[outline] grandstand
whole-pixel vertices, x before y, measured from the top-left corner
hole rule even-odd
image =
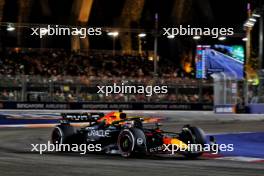
[[[208,81],[199,81],[192,78],[192,75],[187,73],[168,62],[164,62],[160,63],[159,68],[158,77],[153,80],[153,62],[142,56],[122,55],[118,55],[114,56],[105,54],[85,55],[81,55],[77,53],[70,52],[60,49],[47,49],[43,50],[10,48],[1,52],[0,78],[1,76],[0,87],[0,101],[18,101],[41,102],[91,102],[95,101],[102,102],[162,102],[185,103],[212,103],[213,97],[212,84]],[[137,85],[168,85],[170,90],[167,95],[157,95],[150,97],[143,95],[114,95],[106,96],[97,94],[96,85],[108,85],[114,82],[121,83],[127,81],[131,84]]]

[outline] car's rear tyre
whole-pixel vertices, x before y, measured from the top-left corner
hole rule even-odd
[[[201,149],[203,148],[206,143],[206,137],[204,132],[201,128],[188,126],[186,128],[185,126],[180,135],[181,140],[187,144],[198,144],[200,146],[197,148]],[[202,150],[200,151],[187,151],[182,154],[188,158],[196,158],[202,155],[203,153],[203,151]],[[201,146],[202,148],[200,148]]]
[[[138,128],[130,128],[128,129],[123,129],[119,134],[118,138],[117,143],[120,153],[123,157],[139,157],[144,156],[147,152],[146,142],[146,138],[144,133],[142,129]]]
[[[132,132],[128,129],[125,129],[121,131],[118,137],[118,142],[117,140],[118,147],[120,152],[123,157],[132,157],[134,153],[135,143],[135,137]]]
[[[53,131],[51,136],[51,140],[53,144],[71,144],[72,142],[72,138],[75,133],[75,130],[73,126],[67,125],[59,125],[55,127]]]

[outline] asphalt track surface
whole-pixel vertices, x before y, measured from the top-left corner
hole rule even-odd
[[[208,175],[221,176],[264,176],[264,163],[257,163],[223,160],[203,158],[193,160],[184,158],[179,156],[175,157],[149,157],[125,159],[117,155],[90,154],[82,155],[75,153],[46,153],[42,155],[30,151],[31,148],[30,143],[47,143],[50,137],[51,128],[0,128],[0,176],[13,176],[17,175],[24,176],[52,176],[92,175],[100,176],[106,175],[145,176],[149,175],[154,176],[165,176],[177,175],[192,176],[199,175],[204,176]],[[258,120],[256,121],[199,121],[187,122],[193,125],[196,125],[204,129],[207,133],[252,132],[263,132],[264,120]],[[170,130],[180,129],[185,122],[180,122],[173,121],[164,124],[163,129]]]

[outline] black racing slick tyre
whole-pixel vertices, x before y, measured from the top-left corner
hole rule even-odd
[[[202,149],[206,143],[206,139],[204,131],[200,128],[196,127],[192,127],[188,126],[189,127],[184,127],[180,135],[181,140],[186,143],[193,144],[198,144],[197,147],[199,144],[199,149],[203,150]],[[196,158],[202,155],[203,153],[203,151],[189,151],[182,154],[188,158]]]
[[[117,140],[118,147],[120,152],[123,157],[132,157],[134,153],[135,143],[135,137],[132,132],[128,129],[125,129],[121,131],[118,137],[118,142]]]
[[[67,125],[59,125],[55,127],[52,133],[51,138],[53,144],[71,144],[72,142],[72,138],[75,133],[75,130],[73,126]]]
[[[121,156],[126,157],[144,156],[146,153],[146,140],[144,132],[141,129],[137,128],[131,128],[129,129],[123,129],[119,134],[118,138],[117,143]]]
[[[194,139],[196,144],[201,144],[204,148],[204,146],[206,143],[206,137],[204,132],[201,128],[195,127],[191,127],[189,128],[194,136]]]

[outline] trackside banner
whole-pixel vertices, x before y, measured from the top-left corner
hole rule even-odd
[[[173,103],[138,103],[132,102],[134,103],[111,103],[107,102],[107,103],[102,102],[70,103],[60,103],[40,102],[42,103],[34,102],[0,102],[0,109],[78,109],[109,110],[117,109],[134,110],[203,110],[201,111],[209,110],[213,110],[213,104],[193,104]]]

